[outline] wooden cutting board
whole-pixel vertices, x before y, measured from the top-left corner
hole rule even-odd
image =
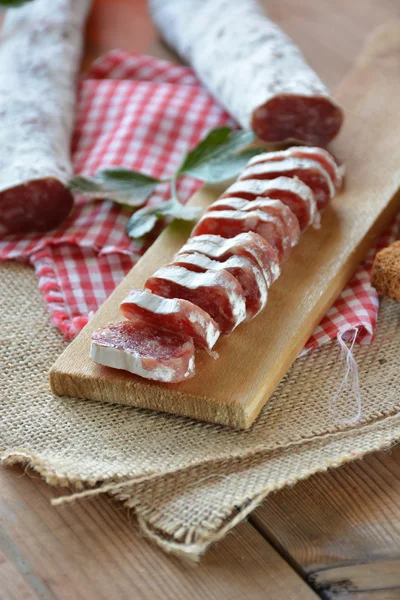
[[[178,221],[168,227],[127,276],[75,340],[70,344],[51,369],[50,378],[51,387],[55,394],[131,405],[163,411],[239,428],[249,428],[283,376],[291,365],[319,322],[340,292],[379,234],[384,230],[399,208],[400,168],[400,22],[394,22],[380,30],[371,38],[356,64],[336,92],[336,98],[344,107],[346,119],[342,132],[332,146],[332,151],[345,162],[347,170],[345,189],[324,212],[321,230],[308,230],[284,267],[281,277],[271,288],[267,307],[254,321],[238,328],[231,337],[225,338],[216,345],[220,358],[216,361],[203,352],[197,354],[196,377],[181,384],[160,384],[144,380],[128,373],[97,365],[89,359],[90,338],[93,330],[119,318],[119,304],[132,287],[141,287],[148,276],[168,261],[187,239],[192,227]],[[194,195],[189,203],[206,207],[217,198],[221,190],[205,188]]]

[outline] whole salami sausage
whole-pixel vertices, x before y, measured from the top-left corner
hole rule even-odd
[[[73,197],[65,185],[71,174],[70,147],[75,101],[75,81],[82,49],[83,26],[90,6],[90,0],[36,0],[25,5],[8,11],[0,35],[0,112],[1,134],[0,163],[0,234],[28,231],[43,231],[53,228],[67,217],[73,205]]]
[[[318,146],[324,146],[337,135],[344,117],[341,108],[334,102],[325,86],[307,63],[294,43],[278,26],[269,19],[256,0],[160,0],[150,0],[150,11],[154,21],[169,45],[193,66],[201,80],[244,128],[254,130],[260,138],[268,142],[279,142],[295,140]]]

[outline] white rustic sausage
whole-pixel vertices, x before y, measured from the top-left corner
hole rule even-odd
[[[312,159],[319,163],[325,170],[328,174],[337,192],[342,188],[344,173],[344,166],[339,166],[331,154],[323,148],[303,146],[293,146],[285,150],[260,154],[250,159],[248,166],[265,162],[280,161],[290,157]]]
[[[70,145],[73,123],[77,74],[82,50],[83,28],[91,0],[35,0],[24,5],[7,11],[3,27],[0,33],[0,112],[1,134],[0,157],[0,234],[23,231],[52,229],[67,217],[73,205],[73,197],[65,185],[72,173],[70,157]]]
[[[276,215],[267,214],[260,210],[256,210],[249,212],[244,212],[237,210],[223,210],[219,211],[206,211],[192,231],[192,236],[200,236],[203,234],[212,234],[227,238],[234,237],[239,234],[249,232],[254,232],[262,237],[272,246],[276,249],[280,261],[282,261],[287,257],[291,247],[290,241],[286,234],[285,230],[281,221]]]
[[[192,65],[201,80],[245,129],[253,129],[260,138],[268,142],[282,142],[288,140],[298,140],[312,145],[325,146],[339,131],[343,118],[342,110],[331,97],[326,87],[304,59],[300,51],[288,36],[267,17],[257,0],[150,0],[150,11],[155,23],[170,46]]]

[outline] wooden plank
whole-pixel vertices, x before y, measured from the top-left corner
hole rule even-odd
[[[38,597],[35,592],[25,581],[23,577],[14,565],[0,549],[0,590],[3,600],[36,600]],[[5,540],[0,530],[0,544]],[[13,555],[15,559],[16,553],[14,548],[8,548],[14,550]]]
[[[268,497],[262,507],[254,512],[250,520],[257,528],[306,579],[318,591],[326,598],[338,600],[365,598],[376,600],[383,598],[400,598],[400,446],[389,452],[382,452],[367,456],[362,461],[358,461],[313,477]]]
[[[400,89],[400,23],[396,22],[382,30],[370,41],[359,61],[338,91],[337,97],[344,107],[348,117],[343,130],[333,147],[334,152],[345,162],[347,169],[346,188],[324,212],[321,230],[308,230],[284,267],[282,276],[271,288],[267,308],[252,323],[239,327],[231,337],[223,339],[218,345],[219,359],[215,361],[205,353],[198,353],[197,375],[191,380],[178,384],[162,384],[145,381],[128,373],[103,367],[92,362],[88,357],[92,330],[118,318],[119,304],[130,288],[142,287],[145,279],[170,258],[186,240],[190,229],[177,222],[165,231],[101,308],[83,331],[56,362],[51,372],[51,387],[56,394],[134,405],[184,415],[197,419],[243,428],[250,426],[299,352],[372,244],[398,210],[399,200],[396,193],[400,186],[400,152],[398,143],[400,124],[393,117],[397,112]],[[218,197],[216,189],[202,189],[190,202],[204,207]]]
[[[17,572],[16,579],[0,591],[2,600],[39,598],[43,600],[93,599],[188,600],[227,599],[253,600],[269,598],[269,600],[317,600],[316,595],[253,527],[245,523],[207,553],[199,566],[172,558],[141,537],[135,525],[129,523],[126,509],[116,510],[115,502],[104,497],[55,509],[49,506],[50,498],[67,490],[54,490],[36,476],[20,476],[24,472],[19,468],[0,471],[0,519],[1,523],[0,548],[7,560],[0,562],[0,578]]]

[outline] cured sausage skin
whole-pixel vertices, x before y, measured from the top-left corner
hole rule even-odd
[[[264,275],[260,267],[251,260],[243,256],[232,256],[223,262],[214,261],[202,254],[196,253],[178,253],[170,264],[183,267],[196,272],[204,272],[208,270],[225,270],[236,278],[242,287],[246,303],[246,322],[252,319],[266,306],[268,286]]]
[[[218,324],[223,334],[230,334],[246,317],[246,307],[243,289],[235,277],[226,271],[207,271],[203,273],[197,273],[181,267],[171,265],[162,267],[146,281],[145,288],[158,295],[167,298],[181,298],[189,301],[206,311]]]
[[[318,225],[319,221],[319,215],[313,191],[297,177],[290,178],[282,176],[271,180],[263,180],[257,179],[241,180],[232,184],[212,206],[223,206],[224,199],[235,198],[241,198],[249,201],[253,201],[261,197],[267,197],[279,200],[291,209],[297,218],[302,232],[310,224]]]
[[[256,233],[252,232],[246,232],[235,236],[231,238],[224,238],[220,236],[209,234],[199,235],[189,238],[177,256],[182,253],[190,253],[194,252],[202,254],[217,261],[225,261],[232,256],[243,256],[248,258],[261,268],[269,286],[276,280],[280,273],[279,258],[277,252],[266,240]]]
[[[149,0],[150,12],[156,25],[169,45],[192,66],[204,84],[225,107],[244,129],[252,129],[262,139],[268,142],[300,141],[310,145],[325,146],[337,135],[343,120],[343,113],[317,75],[306,62],[300,51],[289,37],[274,23],[270,20],[258,0]]]
[[[67,217],[73,206],[73,197],[65,185],[72,174],[70,155],[70,144],[73,125],[76,88],[76,77],[80,61],[83,36],[83,28],[91,0],[35,0],[22,6],[7,11],[1,33],[0,52],[1,75],[0,80],[0,112],[1,134],[0,163],[0,235],[19,232],[48,230],[57,226]]]
[[[294,157],[290,157],[277,161],[272,161],[258,162],[254,164],[248,164],[242,174],[240,175],[239,180],[251,180],[255,179],[266,180],[272,180],[281,176],[290,177],[298,177],[300,180],[311,188],[314,194],[318,210],[323,209],[333,198],[335,194],[335,189],[331,179],[326,171],[319,162],[311,159],[306,159]]]
[[[193,338],[196,347],[211,350],[220,336],[219,326],[206,312],[196,305],[186,300],[176,298],[168,299],[146,291],[132,289],[120,305],[120,311],[123,316],[131,320],[139,319],[151,325],[178,332]]]
[[[91,359],[101,365],[125,370],[145,378],[168,383],[175,383],[186,380],[194,375],[195,369],[194,346],[191,338],[180,333],[170,331],[138,321],[117,322],[95,331],[92,335],[90,354]]]

